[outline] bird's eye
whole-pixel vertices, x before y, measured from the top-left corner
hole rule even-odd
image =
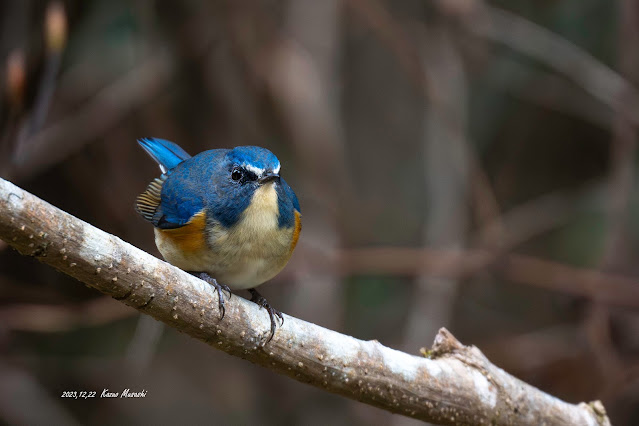
[[[231,179],[234,181],[239,181],[242,177],[242,172],[238,169],[234,169],[231,174]]]

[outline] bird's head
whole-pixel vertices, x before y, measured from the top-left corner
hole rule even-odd
[[[215,214],[216,219],[228,227],[233,226],[250,206],[253,212],[260,212],[278,219],[281,226],[289,226],[292,213],[294,208],[300,209],[296,198],[284,180],[280,178],[280,162],[274,154],[265,148],[253,146],[240,146],[228,151],[216,162],[213,174],[213,191],[208,196],[208,206]]]
[[[246,191],[246,189],[256,189],[260,186],[279,180],[280,163],[276,156],[271,152],[264,148],[253,146],[240,146],[229,151],[225,156],[226,164],[230,179],[234,186],[241,191]]]

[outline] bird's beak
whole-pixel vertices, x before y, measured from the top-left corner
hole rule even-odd
[[[273,173],[265,173],[263,176],[258,179],[258,183],[260,184],[264,184],[275,180],[280,178],[279,174]]]

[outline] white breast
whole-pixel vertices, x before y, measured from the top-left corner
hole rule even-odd
[[[277,195],[273,182],[258,188],[253,195],[250,205],[242,214],[239,220],[232,228],[226,229],[219,224],[208,228],[207,247],[201,251],[184,256],[170,240],[163,238],[161,233],[156,232],[156,244],[167,261],[185,270],[208,273],[220,282],[236,290],[255,287],[274,277],[284,267],[291,255],[291,242],[293,235],[293,228],[278,228],[279,209]]]

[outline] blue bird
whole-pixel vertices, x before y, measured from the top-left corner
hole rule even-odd
[[[193,157],[173,142],[156,138],[145,138],[138,141],[144,150],[159,164],[162,174],[160,178],[154,179],[136,200],[135,209],[145,219],[154,225],[156,246],[166,261],[201,278],[215,287],[219,297],[219,308],[223,319],[225,310],[222,290],[228,291],[246,289],[251,293],[251,300],[267,310],[271,323],[271,333],[266,343],[270,341],[275,333],[277,316],[283,324],[283,314],[271,307],[255,288],[278,274],[288,262],[297,243],[301,229],[301,209],[296,195],[280,174],[280,161],[269,150],[254,146],[242,146],[231,149],[217,149],[205,151]]]

